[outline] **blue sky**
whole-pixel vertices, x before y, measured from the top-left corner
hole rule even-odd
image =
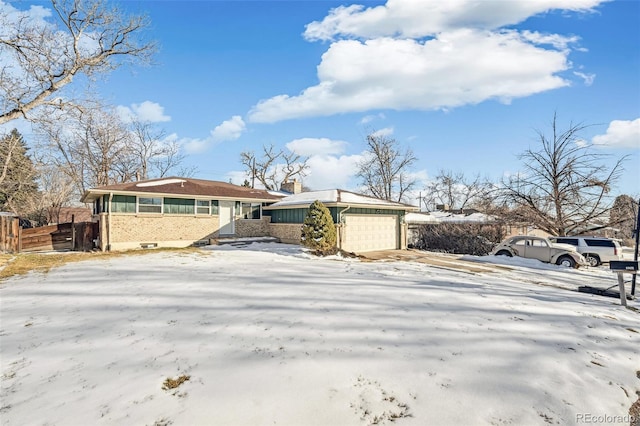
[[[413,150],[418,160],[413,171],[423,183],[443,169],[481,175],[496,180],[521,168],[517,155],[536,144],[536,129],[549,134],[553,113],[557,113],[561,129],[572,123],[591,124],[582,134],[586,143],[595,143],[597,152],[611,156],[606,162],[630,154],[616,192],[640,195],[640,2],[587,0],[495,1],[457,1],[401,0],[353,2],[309,1],[125,1],[121,7],[132,13],[147,13],[152,24],[146,35],[160,43],[155,65],[147,68],[120,68],[96,86],[101,96],[124,112],[154,122],[182,144],[188,165],[197,167],[196,178],[241,182],[245,179],[239,153],[271,144],[309,156],[311,168],[303,183],[313,189],[341,188],[359,190],[354,168],[365,147],[364,136],[371,131],[383,132]],[[24,8],[32,2],[14,2],[13,7]]]

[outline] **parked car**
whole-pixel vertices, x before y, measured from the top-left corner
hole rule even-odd
[[[550,237],[549,239],[555,243],[568,244],[576,247],[577,251],[582,254],[590,265],[594,267],[598,266],[603,263],[607,263],[613,260],[623,260],[622,249],[618,241],[612,239],[601,237],[586,237],[572,236],[570,237]]]
[[[588,265],[586,259],[578,252],[574,246],[552,242],[548,239],[543,237],[529,236],[514,236],[506,239],[499,244],[493,251],[493,255],[516,256],[540,260],[540,261],[575,268]]]

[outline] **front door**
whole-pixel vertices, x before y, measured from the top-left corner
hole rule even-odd
[[[232,235],[235,233],[234,224],[234,207],[235,203],[232,201],[220,201],[219,206],[219,224],[220,228],[219,233],[221,235]]]

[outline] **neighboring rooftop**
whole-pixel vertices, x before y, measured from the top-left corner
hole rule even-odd
[[[462,222],[490,222],[496,219],[494,217],[478,212],[468,214],[447,212],[448,211],[436,211],[434,212],[418,212],[410,213],[405,216],[405,221],[408,223],[432,223],[455,222],[457,223]]]
[[[134,194],[153,194],[200,197],[217,197],[233,199],[253,199],[263,201],[276,201],[282,198],[265,190],[249,188],[224,182],[178,177],[169,177],[164,178],[110,185],[93,188],[86,191],[81,200],[83,202],[90,202],[104,194],[115,192],[119,194],[127,193]]]

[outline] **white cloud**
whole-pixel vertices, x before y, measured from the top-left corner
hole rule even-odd
[[[566,51],[548,50],[534,45],[517,31],[489,32],[464,29],[440,34],[436,38],[425,41],[405,39],[380,38],[366,41],[344,40],[333,43],[324,55],[318,69],[319,84],[306,89],[298,96],[280,95],[259,102],[249,113],[249,120],[255,122],[271,122],[311,116],[325,116],[340,113],[368,111],[372,109],[419,110],[445,109],[494,99],[507,103],[514,99],[566,86],[570,83],[557,74],[570,68]]]
[[[304,156],[322,155],[341,154],[344,150],[347,143],[339,140],[332,140],[328,138],[302,138],[291,141],[286,145],[287,149],[297,154]]]
[[[615,120],[610,123],[606,133],[607,134],[594,136],[591,142],[595,145],[607,146],[614,148],[633,148],[640,149],[640,118],[631,121],[621,120]]]
[[[228,181],[236,185],[243,185],[244,181],[248,179],[249,179],[249,177],[246,171],[229,171],[231,172],[226,173],[227,182]],[[256,185],[257,188],[260,185]]]
[[[136,120],[148,123],[155,123],[171,121],[171,117],[164,114],[164,107],[155,102],[149,101],[145,101],[139,104],[133,104],[129,107],[121,106],[116,107],[116,110],[121,119],[125,122],[130,122]]]
[[[360,124],[367,124],[377,119],[382,119],[383,121],[386,117],[384,113],[379,113],[375,115],[367,115],[363,117],[360,121]]]
[[[308,174],[303,180],[304,185],[314,190],[318,190],[338,188],[348,189],[350,180],[357,174],[357,163],[362,160],[362,156],[357,154],[355,155],[344,155],[340,156],[328,155],[317,155],[310,157],[308,162],[309,168]]]
[[[9,3],[0,0],[0,15],[2,18],[15,23],[22,19],[27,19],[31,21],[31,23],[36,23],[40,25],[51,25],[46,22],[46,18],[52,17],[52,10],[36,5],[32,5],[28,8],[30,9],[22,10],[17,9]]]
[[[594,74],[588,74],[576,71],[573,74],[583,79],[585,86],[591,86],[593,83],[595,79],[596,75]]]
[[[389,128],[385,128],[377,130],[371,133],[372,136],[377,137],[387,137],[392,135],[394,131],[394,127],[387,127]]]
[[[238,139],[246,130],[246,125],[244,121],[241,116],[236,115],[217,126],[215,128],[211,133],[212,140],[216,142],[234,140]]]
[[[307,25],[304,35],[307,40],[333,40],[339,37],[364,38],[390,37],[407,38],[421,38],[460,28],[486,29],[491,30],[521,22],[532,16],[555,10],[564,10],[584,12],[592,12],[596,6],[608,0],[548,0],[526,1],[443,0],[388,0],[385,5],[366,8],[361,5],[340,6],[334,9],[321,21],[316,21]]]
[[[558,50],[566,50],[572,45],[579,41],[579,37],[573,36],[568,37],[557,34],[545,34],[537,32],[527,31],[526,30],[521,33],[523,38],[524,39],[534,44],[539,45],[549,45],[553,47]]]
[[[192,138],[182,138],[179,140],[180,146],[184,149],[187,154],[196,154],[205,152],[211,144],[208,139]]]
[[[212,130],[207,138],[184,138],[180,139],[180,144],[184,149],[187,154],[197,154],[205,152],[212,146],[219,142],[238,139],[246,130],[246,126],[243,120],[240,116],[233,116],[232,118],[223,122]]]

